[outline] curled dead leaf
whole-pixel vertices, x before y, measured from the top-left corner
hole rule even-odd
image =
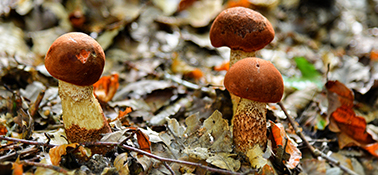
[[[338,139],[340,148],[347,146],[356,145],[358,146],[373,143],[374,141],[371,135],[366,132],[366,122],[364,118],[356,115],[353,110],[353,106],[354,96],[352,91],[339,81],[328,81],[325,85],[327,89],[327,95],[329,103],[328,111],[330,115],[330,122],[329,127],[331,131],[339,133]]]
[[[73,144],[67,144],[56,146],[55,147],[50,149],[49,154],[52,164],[58,167],[61,160],[61,156],[66,155],[67,153],[67,148],[77,148],[77,146],[79,146],[78,150],[81,155],[81,156],[86,157],[89,155],[87,151],[84,147],[78,145],[80,144],[76,143],[71,143]]]
[[[102,77],[93,85],[94,89],[94,93],[97,98],[101,101],[106,103],[107,102],[111,100],[117,91],[119,84],[118,80],[119,76],[118,73],[112,73],[111,75]]]
[[[282,159],[288,168],[292,169],[296,167],[299,163],[301,158],[302,158],[302,154],[298,148],[297,148],[295,143],[288,137],[282,124],[278,123],[276,124],[271,121],[270,120],[271,124],[272,132],[274,140],[278,149],[279,146],[284,147],[285,147],[285,150],[284,151],[289,154],[290,154],[290,156],[289,160]]]

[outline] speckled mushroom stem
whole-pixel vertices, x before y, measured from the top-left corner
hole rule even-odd
[[[59,95],[60,95],[63,113],[63,121],[67,138],[67,139],[73,143],[94,141],[98,141],[102,138],[104,133],[110,133],[111,129],[107,122],[100,105],[95,97],[93,93],[93,86],[79,86],[59,80]]]
[[[235,63],[240,60],[244,58],[250,57],[254,57],[255,56],[255,52],[246,52],[241,50],[237,50],[231,49],[230,56],[230,67]]]
[[[252,148],[257,144],[264,150],[266,146],[267,139],[266,132],[267,132],[266,125],[266,107],[267,103],[259,102],[254,101],[239,97],[232,94],[231,93],[231,97],[233,105],[233,109],[234,115],[232,119],[233,139],[236,151],[245,153]]]

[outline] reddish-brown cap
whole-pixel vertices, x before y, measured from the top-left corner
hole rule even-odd
[[[216,47],[226,46],[234,50],[241,50],[247,52],[251,52],[259,50],[263,48],[273,40],[275,35],[274,30],[271,24],[264,16],[257,12],[248,8],[242,7],[232,7],[234,8],[229,8],[221,12],[217,17],[213,23],[210,30],[210,39],[213,46]]]
[[[97,41],[87,35],[83,33],[76,32],[72,32],[63,35],[56,39],[49,49],[46,55],[45,60],[45,64],[46,68],[51,75],[56,78],[63,81],[77,85],[84,86],[91,85],[98,81],[102,73],[105,63],[105,55],[103,50]]]
[[[284,90],[284,86],[282,77],[280,73],[274,66],[271,62],[258,58],[253,57],[249,57],[241,60],[235,63],[229,70],[226,74],[224,80],[224,84],[227,90],[231,93],[237,96],[255,101],[268,103],[272,103],[279,102],[283,95]]]

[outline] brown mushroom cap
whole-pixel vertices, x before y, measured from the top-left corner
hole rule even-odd
[[[91,85],[98,81],[102,73],[105,63],[105,55],[103,50],[96,40],[87,35],[83,33],[76,32],[72,32],[63,35],[56,39],[50,47],[46,55],[45,60],[45,64],[46,68],[51,75],[56,78],[63,81],[73,84],[81,86],[86,86]]]
[[[226,74],[224,80],[224,84],[227,90],[231,93],[237,96],[251,100],[260,102],[271,103],[279,102],[283,96],[284,86],[282,77],[280,73],[274,66],[271,62],[258,58],[252,57],[248,57],[237,62],[232,66]]]
[[[213,23],[210,30],[210,39],[213,46],[216,47],[226,46],[234,50],[241,50],[247,52],[251,52],[259,50],[263,48],[273,40],[275,33],[273,28],[270,22],[263,16],[259,13],[255,11],[248,8],[242,7],[233,7],[235,8],[230,8],[223,11],[219,14]]]

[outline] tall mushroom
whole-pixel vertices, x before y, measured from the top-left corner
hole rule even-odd
[[[262,49],[274,39],[275,32],[271,24],[264,16],[257,12],[248,8],[242,7],[232,7],[234,8],[229,8],[221,12],[214,21],[211,27],[210,32],[210,38],[211,42],[214,47],[219,47],[226,46],[231,49],[230,60],[230,67],[239,60],[248,57],[255,57],[255,51]]]
[[[280,73],[271,62],[255,57],[249,57],[236,62],[229,70],[226,74],[224,80],[224,84],[226,88],[230,93],[232,95],[233,109],[234,114],[232,119],[233,135],[233,139],[237,152],[241,152],[245,153],[256,145],[258,145],[265,150],[267,140],[266,131],[266,107],[267,103],[279,102],[283,96],[284,86],[282,77]]]
[[[50,47],[45,58],[45,64],[46,68],[51,75],[59,80],[59,94],[61,99],[63,114],[63,121],[67,139],[73,143],[84,142],[97,141],[101,139],[103,134],[111,132],[111,129],[106,120],[101,107],[93,93],[93,84],[101,77],[105,62],[105,55],[100,45],[92,38],[84,33],[72,32],[63,35],[56,39]]]

